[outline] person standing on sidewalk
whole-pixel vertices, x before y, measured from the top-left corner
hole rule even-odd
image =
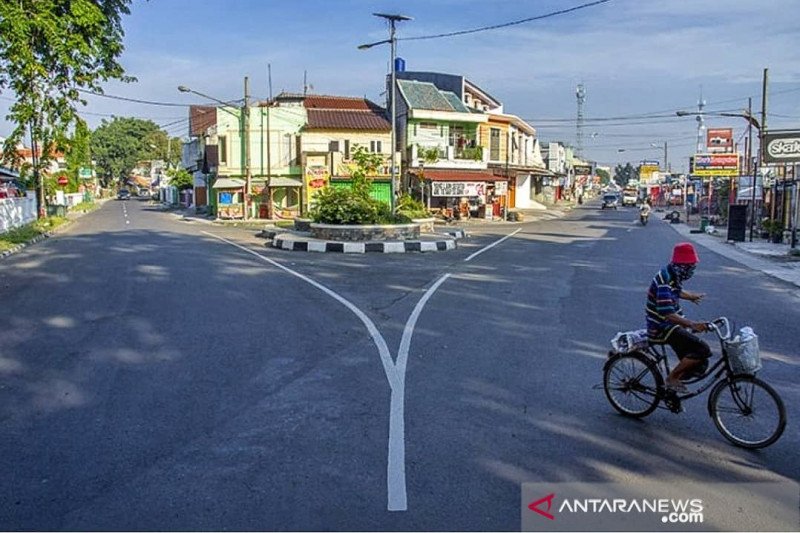
[[[674,247],[671,262],[658,272],[651,282],[647,295],[646,314],[648,337],[652,343],[665,343],[671,346],[680,360],[667,377],[666,386],[681,393],[687,390],[681,379],[703,372],[707,366],[711,351],[709,346],[692,332],[707,331],[707,323],[691,321],[684,316],[680,303],[681,298],[698,304],[705,295],[684,290],[682,284],[692,277],[699,259],[693,245],[689,243],[679,243]]]

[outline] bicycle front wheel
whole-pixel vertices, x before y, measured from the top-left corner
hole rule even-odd
[[[644,417],[652,413],[657,407],[659,400],[658,392],[663,386],[663,380],[654,363],[644,356],[636,353],[618,355],[609,360],[605,366],[603,383],[606,396],[613,407],[623,415],[638,418]]]
[[[717,428],[724,437],[737,446],[752,449],[762,448],[773,444],[783,433],[786,423],[785,407],[779,395],[770,385],[753,376],[738,375],[716,384],[709,397],[709,411]]]

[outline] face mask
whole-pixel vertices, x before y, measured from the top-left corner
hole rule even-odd
[[[673,264],[672,266],[675,273],[677,277],[680,281],[686,281],[692,277],[697,266],[693,264]]]

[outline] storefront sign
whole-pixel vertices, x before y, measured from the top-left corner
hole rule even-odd
[[[501,196],[506,194],[507,192],[507,182],[503,181],[497,181],[499,182],[495,182],[495,195]]]
[[[432,195],[442,197],[483,197],[485,194],[485,182],[446,182],[434,181],[431,183],[432,189]]]
[[[692,170],[692,174],[699,176],[735,176],[739,174],[739,154],[734,153],[732,154],[696,154],[693,159]]]
[[[736,193],[736,197],[737,201],[751,201],[753,198],[753,176],[740,176],[738,179],[738,185]],[[755,199],[760,201],[763,197],[762,184],[763,180],[761,176],[758,176],[756,182]]]
[[[650,164],[646,165],[642,164],[639,169],[639,176],[640,182],[644,182],[649,183],[655,172],[656,174],[659,170],[658,164],[654,165]]]
[[[782,130],[778,131],[768,132],[764,134],[765,144],[764,158],[767,163],[795,163],[800,162],[800,130]]]
[[[573,169],[574,173],[576,176],[581,175],[589,175],[592,173],[592,169],[591,165],[573,165]]]
[[[709,128],[707,131],[707,148],[711,151],[732,151],[734,146],[733,141],[733,129],[729,128]]]

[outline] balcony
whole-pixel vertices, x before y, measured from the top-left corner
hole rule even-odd
[[[488,161],[488,151],[479,146],[473,147],[462,147],[446,146],[426,147],[415,144],[411,146],[409,164],[413,167],[437,168],[476,169],[486,169]]]

